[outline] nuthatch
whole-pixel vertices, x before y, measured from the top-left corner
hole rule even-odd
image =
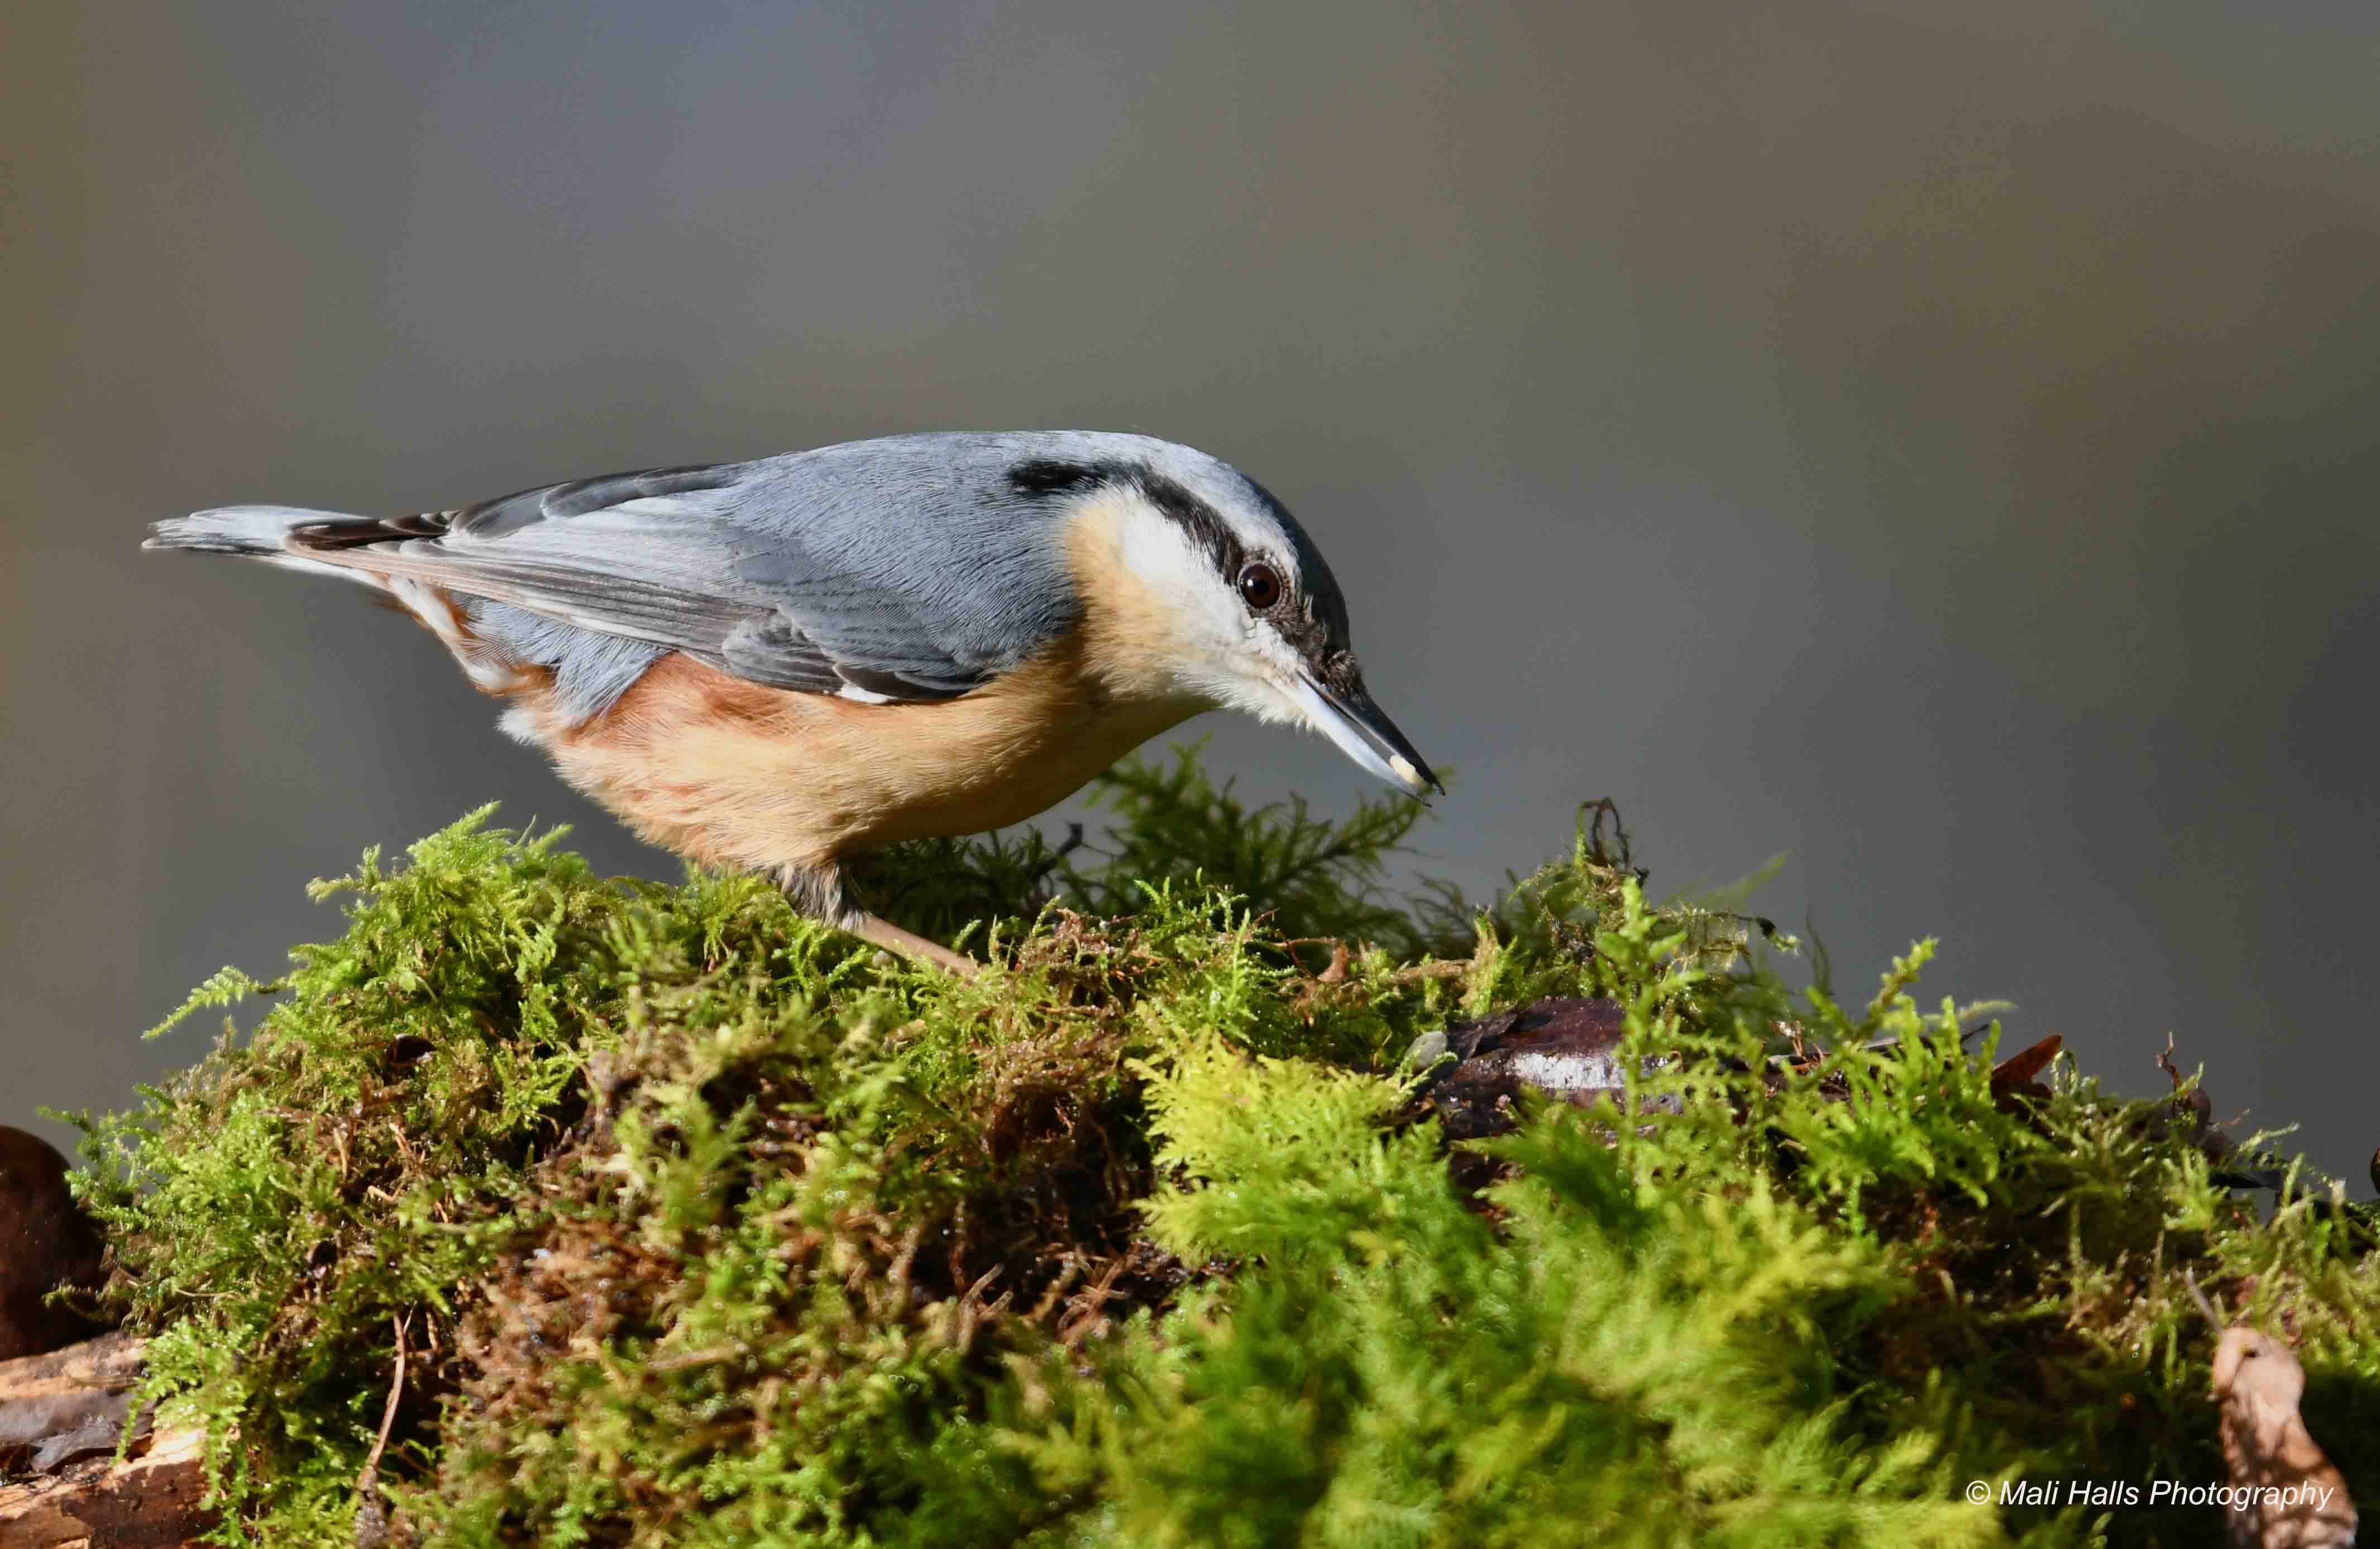
[[[647,839],[705,865],[771,874],[803,911],[882,946],[965,972],[976,964],[860,910],[845,887],[844,860],[896,841],[984,832],[1042,813],[1148,738],[1208,708],[1234,708],[1320,731],[1366,770],[1415,795],[1438,784],[1421,756],[1370,697],[1350,646],[1346,602],[1320,552],[1278,500],[1232,466],[1188,448],[1134,434],[1056,432],[911,434],[740,463],[642,471],[553,485],[454,511],[380,519],[274,506],[230,506],[158,524],[147,546],[237,553],[375,586],[433,631],[480,690],[509,700],[504,729],[547,752],[564,777]]]
[[[2244,1325],[2227,1326],[2192,1274],[2185,1271],[2187,1287],[2216,1337],[2212,1386],[2220,1408],[2220,1435],[2231,1484],[2240,1496],[2226,1516],[2228,1542],[2239,1549],[2352,1549],[2359,1516],[2341,1473],[2312,1437],[2299,1410],[2307,1375],[2288,1344]]]

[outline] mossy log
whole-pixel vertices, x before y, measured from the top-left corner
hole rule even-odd
[[[124,1459],[115,1458],[140,1371],[142,1341],[124,1334],[109,1334],[48,1353],[0,1362],[0,1545],[9,1549],[173,1549],[196,1543],[212,1520],[199,1507],[203,1489],[203,1435],[194,1428],[152,1429],[144,1415]]]
[[[2054,1037],[2001,1059],[1987,1007],[1915,998],[1930,942],[1896,960],[1865,1001],[1785,982],[1770,960],[1796,947],[1755,917],[1650,900],[1606,808],[1582,818],[1572,849],[1490,908],[1386,919],[1372,884],[1396,829],[1240,811],[1187,767],[1124,788],[1135,805],[1090,872],[1035,841],[922,847],[886,858],[868,889],[907,927],[966,940],[994,969],[975,980],[909,972],[800,920],[758,878],[608,883],[550,841],[463,823],[317,893],[351,898],[345,929],[270,984],[226,970],[189,1009],[271,996],[273,1008],[128,1113],[89,1120],[77,1191],[108,1235],[110,1277],[91,1306],[153,1337],[94,1449],[14,1498],[0,1545],[189,1542],[166,1489],[111,1468],[113,1439],[148,1395],[202,1431],[225,1535],[279,1549],[775,1544],[958,1549],[1106,1544],[1412,1541],[1520,1549],[1560,1542],[1953,1549],[2218,1542],[2233,1515],[2211,1500],[2050,1500],[2048,1481],[2231,1482],[2194,1281],[2303,1371],[2301,1422],[2350,1482],[2380,1472],[2380,1219],[2258,1139],[2228,1142],[2196,1081],[2168,1059],[2173,1093],[2127,1101],[2076,1071]],[[190,1438],[160,1437],[128,1453],[191,1492]]]

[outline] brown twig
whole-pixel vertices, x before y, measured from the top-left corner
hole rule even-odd
[[[382,1420],[358,1483],[358,1494],[367,1495],[376,1489],[378,1468],[392,1432],[402,1397],[406,1369],[407,1321],[403,1315],[392,1319],[396,1339],[392,1380]]]
[[[380,1426],[356,1485],[358,1503],[354,1539],[359,1549],[372,1549],[387,1541],[389,1534],[388,1510],[378,1486],[378,1471],[399,1410],[406,1376],[407,1318],[404,1314],[393,1318],[395,1344],[392,1379]]]

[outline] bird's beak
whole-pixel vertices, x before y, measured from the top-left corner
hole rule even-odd
[[[1415,748],[1371,699],[1360,681],[1334,690],[1303,672],[1291,680],[1290,692],[1310,725],[1329,737],[1356,764],[1415,796],[1443,789]]]

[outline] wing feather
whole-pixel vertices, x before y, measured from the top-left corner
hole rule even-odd
[[[644,471],[544,487],[444,514],[306,523],[289,532],[288,551],[328,564],[412,577],[603,635],[686,652],[738,676],[774,686],[909,702],[956,697],[1014,666],[1070,617],[1067,598],[976,599],[969,590],[1010,583],[1021,568],[1014,557],[953,541],[949,526],[971,511],[960,491],[927,487],[916,491],[923,513],[904,511],[899,484],[865,488],[855,501],[848,478],[806,489],[805,457]],[[905,515],[933,521],[941,548],[893,541]],[[1020,513],[993,510],[992,539],[1015,536]],[[987,632],[986,617],[1015,622]]]

